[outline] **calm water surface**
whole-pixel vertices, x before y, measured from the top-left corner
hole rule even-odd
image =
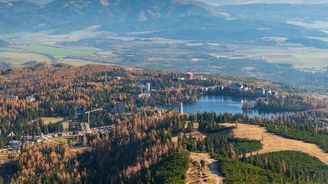
[[[228,113],[237,114],[241,113],[242,114],[246,114],[252,116],[257,116],[260,114],[256,111],[246,111],[248,112],[243,111],[242,107],[243,101],[245,99],[233,97],[213,96],[201,96],[195,103],[191,104],[184,104],[184,112],[194,113],[201,112],[214,112],[218,114]]]

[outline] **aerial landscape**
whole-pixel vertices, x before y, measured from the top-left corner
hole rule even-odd
[[[218,0],[0,0],[0,183],[24,184],[29,183],[62,184],[66,183],[155,184],[263,184],[267,183],[306,184],[323,184],[328,182],[328,0],[278,0],[232,0],[228,1]]]

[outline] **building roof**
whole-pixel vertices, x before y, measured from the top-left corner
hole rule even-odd
[[[237,83],[233,83],[229,85],[231,86],[229,87],[242,88],[243,86],[244,85]]]
[[[110,112],[113,114],[121,114],[126,113],[125,106],[126,105],[122,102],[117,102],[119,103],[116,103],[112,110]]]
[[[15,136],[14,132],[12,132],[8,134],[8,137],[15,137]]]

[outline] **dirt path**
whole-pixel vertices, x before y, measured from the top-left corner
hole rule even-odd
[[[221,175],[218,169],[219,167],[219,162],[211,158],[210,158],[209,154],[205,153],[191,153],[190,157],[189,168],[186,175],[187,176],[186,183],[189,184],[201,184],[206,183],[215,184],[219,184],[223,183],[224,178]],[[205,161],[205,168],[201,168],[200,164],[202,159],[203,160]]]
[[[255,125],[243,124],[239,124],[233,131],[235,137],[242,138],[252,139],[261,141],[263,145],[263,149],[251,154],[263,154],[273,152],[284,151],[288,150],[297,151],[303,152],[312,156],[316,157],[326,164],[328,165],[328,153],[326,153],[318,146],[314,144],[308,143],[302,141],[294,140],[282,137],[268,132],[266,128]],[[236,124],[229,123],[225,123],[224,126],[231,127],[236,126]]]

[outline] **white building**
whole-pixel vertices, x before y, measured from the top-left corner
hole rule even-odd
[[[146,86],[143,84],[139,84],[138,87],[139,89],[144,90]]]
[[[265,92],[267,96],[272,96],[272,91],[270,90],[266,90]]]
[[[92,132],[90,128],[90,127],[89,123],[82,123],[80,124],[81,126],[81,130],[82,134],[91,134]]]
[[[18,149],[20,148],[21,144],[21,142],[16,140],[11,140],[10,142],[9,140],[8,146],[9,148]]]
[[[244,86],[242,84],[236,83],[232,83],[229,87],[229,88],[231,91],[232,92],[241,92],[243,90]]]
[[[146,84],[148,94],[149,93],[151,92],[151,85],[148,81]]]
[[[12,95],[9,97],[11,100],[18,100],[18,96]]]
[[[262,96],[266,94],[266,92],[264,88],[258,87],[255,89],[255,95]]]
[[[279,93],[276,91],[272,91],[272,96],[273,96],[277,97]]]
[[[188,72],[186,73],[185,74],[185,80],[192,80],[194,76],[193,73],[189,72]]]
[[[30,102],[32,102],[36,101],[36,98],[33,96],[30,96],[26,97],[26,100]]]
[[[141,98],[150,97],[150,94],[148,93],[142,93],[138,95],[138,98]]]

